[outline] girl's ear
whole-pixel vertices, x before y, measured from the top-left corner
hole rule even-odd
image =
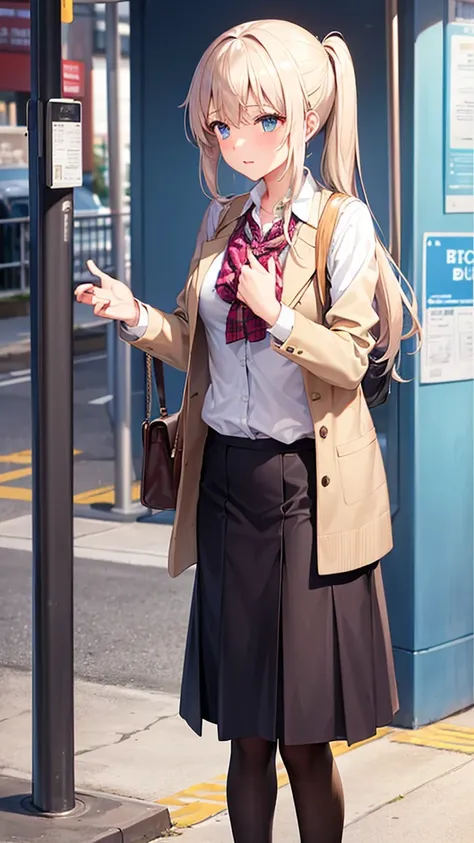
[[[310,110],[306,113],[305,120],[305,141],[307,142],[317,134],[319,130],[320,126],[320,122],[318,114],[314,110]]]

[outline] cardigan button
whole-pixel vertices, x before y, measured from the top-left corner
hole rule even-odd
[[[330,483],[330,478],[327,476],[323,476],[321,482],[323,487],[327,487]]]
[[[321,426],[319,433],[321,438],[325,439],[328,435],[328,431],[327,427],[323,426],[322,428]]]
[[[313,392],[311,397],[312,399],[312,401],[316,401],[320,399],[321,399],[321,394],[318,392]]]

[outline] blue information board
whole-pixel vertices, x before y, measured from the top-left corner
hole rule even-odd
[[[446,28],[445,67],[445,213],[473,213],[474,207],[474,25],[467,23],[449,23]]]
[[[473,337],[474,317],[473,302],[474,234],[432,234],[424,235],[423,290],[423,319],[424,341],[422,353],[421,381],[425,383],[435,383],[470,379],[474,378],[473,359]]]

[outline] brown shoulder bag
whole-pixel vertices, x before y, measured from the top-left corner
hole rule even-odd
[[[146,353],[146,417],[142,425],[142,440],[143,446],[141,488],[141,504],[147,508],[157,510],[170,510],[175,509],[181,470],[182,444],[180,437],[180,413],[169,415],[166,406],[163,362]],[[152,399],[152,367],[154,371],[161,414],[156,419],[151,419]]]

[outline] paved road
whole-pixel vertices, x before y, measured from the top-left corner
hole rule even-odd
[[[166,571],[154,568],[77,560],[75,581],[76,641],[76,672],[79,677],[112,684],[125,685],[177,693],[179,689],[183,650],[193,576],[187,573],[176,580],[170,579]],[[106,395],[106,355],[99,354],[76,359],[74,369],[74,447],[82,452],[75,459],[75,493],[113,484],[113,440],[106,404],[90,404]],[[0,521],[26,514],[31,510],[31,502],[24,499],[31,488],[28,461],[20,453],[31,448],[30,380],[28,371],[0,375]],[[29,668],[31,661],[31,558],[29,553],[0,549],[0,664],[20,668]],[[16,463],[7,462],[8,455],[20,454]],[[19,472],[27,476],[11,477]]]
[[[74,367],[74,448],[82,452],[75,459],[75,494],[113,484],[113,445],[112,432],[106,404],[93,404],[89,402],[104,399],[107,392],[106,354],[96,354],[77,358]],[[20,489],[31,490],[31,476],[11,477],[11,473],[21,471],[27,474],[28,464],[6,461],[8,456],[31,449],[31,408],[30,391],[31,387],[29,371],[0,375],[0,520],[24,514],[30,510],[29,494],[14,491]]]
[[[193,577],[193,573],[186,573],[174,580],[162,569],[77,560],[75,567],[75,670],[78,677],[109,684],[178,693]],[[31,558],[29,553],[0,549],[0,665],[29,670],[31,663]]]

